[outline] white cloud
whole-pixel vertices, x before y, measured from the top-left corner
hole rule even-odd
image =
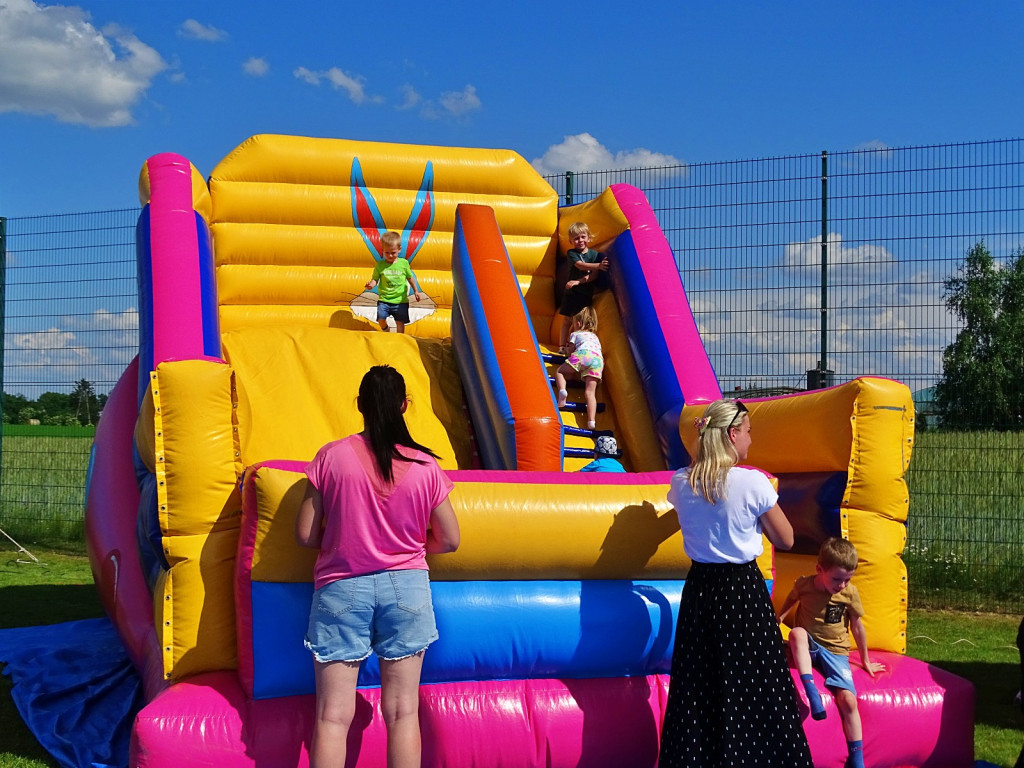
[[[337,67],[333,67],[325,71],[317,72],[301,66],[292,71],[295,77],[312,85],[319,85],[323,81],[327,81],[335,89],[344,91],[352,102],[356,104],[361,104],[367,101],[374,103],[383,103],[383,98],[379,96],[368,96],[365,90],[365,78],[360,75],[354,75],[346,72]]]
[[[18,112],[53,116],[62,122],[100,127],[121,126],[134,122],[131,110],[150,86],[153,78],[168,66],[157,51],[117,25],[109,25],[100,30],[91,23],[89,14],[75,6],[41,6],[30,0],[3,0],[0,4],[0,112]]]
[[[269,66],[265,59],[261,57],[251,57],[242,63],[242,67],[244,72],[249,75],[255,77],[261,77],[266,75],[269,70]]]
[[[461,117],[482,107],[481,101],[477,95],[475,86],[467,84],[462,91],[451,91],[443,93],[439,100],[441,107],[449,114],[456,117]]]
[[[348,95],[352,102],[358,104],[362,103],[366,100],[366,96],[364,88],[365,78],[351,75],[336,67],[332,67],[324,75],[334,88],[344,90]]]
[[[189,18],[179,28],[178,34],[182,37],[207,42],[218,42],[227,38],[226,32],[210,25],[205,25],[194,19]]]
[[[8,334],[5,364],[9,389],[34,398],[44,391],[53,390],[56,379],[67,382],[69,387],[81,377],[98,384],[97,391],[105,391],[112,386],[138,349],[138,311],[132,307],[116,312],[101,308],[87,315],[55,316],[52,327]]]
[[[53,327],[40,331],[10,334],[10,351],[24,355],[33,365],[75,365],[90,361],[91,354],[88,348],[80,344],[73,332]]]
[[[890,147],[885,142],[875,139],[860,144],[854,147],[852,151],[863,152],[876,152],[886,157],[891,156],[892,152]]]
[[[892,253],[885,247],[869,243],[864,243],[853,247],[844,245],[842,235],[837,233],[828,233],[827,254],[829,262],[833,266],[850,264],[879,265],[895,261]],[[786,246],[783,259],[783,266],[821,266],[821,249],[822,237],[816,236],[805,242],[791,243]]]
[[[121,312],[112,312],[104,308],[95,309],[92,314],[83,316],[76,315],[63,318],[64,323],[67,327],[81,331],[121,331],[138,332],[139,322],[138,312],[133,306]]]
[[[401,89],[403,100],[401,104],[396,107],[400,110],[406,110],[414,108],[422,102],[422,97],[413,86],[406,84]]]
[[[320,75],[304,67],[300,66],[294,70],[293,74],[297,78],[312,85],[319,85],[320,79]]]
[[[781,264],[743,267],[735,263],[728,277],[719,270],[699,269],[689,274],[688,295],[706,347],[723,387],[782,384],[802,388],[806,370],[816,367],[820,351],[821,306],[820,237],[785,246]],[[918,388],[932,384],[941,372],[942,350],[953,340],[955,324],[941,303],[942,277],[934,268],[922,269],[916,261],[901,261],[883,245],[871,242],[846,247],[839,233],[830,233],[828,299],[828,366],[835,371],[836,383],[862,375],[897,376]],[[722,289],[723,278],[731,288]]]
[[[580,134],[565,136],[563,142],[549,147],[542,157],[532,160],[533,167],[544,176],[571,170],[579,172],[672,166],[682,166],[683,162],[671,155],[659,153],[643,148],[639,148],[612,153],[590,134],[585,132]]]

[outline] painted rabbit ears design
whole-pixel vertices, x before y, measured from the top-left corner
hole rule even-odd
[[[351,175],[352,214],[355,224],[375,261],[382,258],[381,234],[389,230],[366,182],[358,158],[353,158]],[[434,180],[432,163],[427,161],[417,194],[407,221],[400,231],[402,238],[401,255],[411,263],[425,241],[432,227],[435,213],[433,189]]]

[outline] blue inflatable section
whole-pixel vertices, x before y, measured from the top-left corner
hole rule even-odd
[[[612,286],[624,328],[654,422],[656,434],[669,467],[674,469],[689,465],[690,461],[681,440],[678,429],[680,412],[684,404],[684,397],[671,362],[664,336],[660,330],[662,324],[655,311],[649,288],[641,267],[632,233],[628,230],[619,235],[608,250]],[[666,280],[679,279],[677,274],[664,276]]]
[[[680,596],[685,582],[677,580],[587,580],[579,581],[504,581],[432,582],[432,594],[440,639],[432,645],[425,656],[422,678],[424,683],[495,679],[586,678],[637,676],[669,672]],[[312,583],[253,582],[251,586],[254,648],[254,699],[311,693],[315,691],[311,653],[302,645],[313,593]],[[381,684],[376,656],[372,655],[362,666],[358,683],[362,688]]]
[[[779,503],[793,523],[795,542],[791,552],[795,554],[817,555],[820,542],[831,536],[841,536],[841,509],[848,479],[847,472],[823,472],[819,473],[790,473],[779,478]]]

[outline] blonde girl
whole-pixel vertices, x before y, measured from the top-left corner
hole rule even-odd
[[[596,388],[602,377],[604,365],[603,353],[600,341],[596,334],[598,326],[597,314],[593,308],[588,306],[579,311],[573,318],[572,329],[567,346],[569,357],[556,371],[555,376],[558,389],[557,402],[559,409],[565,405],[567,399],[566,378],[580,378],[584,383],[584,387],[589,429],[596,429]]]
[[[690,467],[674,473],[667,499],[675,506],[691,566],[680,603],[667,706],[662,731],[660,767],[726,765],[811,767],[810,753],[798,713],[796,697],[770,597],[755,559],[762,553],[762,532],[778,549],[789,549],[793,543],[793,529],[779,506],[777,493],[761,471],[737,465],[746,460],[751,443],[750,417],[746,406],[737,400],[720,400],[709,405],[695,423],[698,433],[698,454]]]

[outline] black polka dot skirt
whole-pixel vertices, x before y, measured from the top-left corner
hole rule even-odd
[[[754,562],[739,565],[693,563],[681,596],[667,707],[662,729],[659,768],[796,768],[813,766],[797,708],[797,696],[784,654],[782,640],[765,582]]]

